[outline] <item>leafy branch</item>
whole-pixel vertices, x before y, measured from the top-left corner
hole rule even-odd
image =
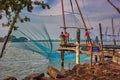
[[[30,21],[30,18],[26,16],[25,15],[22,19],[20,15],[20,14],[23,9],[27,9],[27,11],[31,13],[34,8],[34,5],[40,6],[44,9],[48,8],[49,10],[50,8],[50,6],[46,3],[43,1],[42,2],[38,1],[26,0],[0,0],[0,19],[2,19],[3,15],[5,15],[8,21],[6,23],[2,23],[2,26],[6,26],[10,27],[8,32],[7,37],[3,45],[3,46],[0,57],[4,56],[3,55],[3,53],[5,49],[6,45],[10,35],[11,34],[13,29],[16,30],[17,30],[18,26],[16,26],[16,22],[19,21],[22,23],[25,22]]]

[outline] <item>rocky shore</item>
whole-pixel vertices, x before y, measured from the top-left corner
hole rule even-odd
[[[94,63],[91,69],[89,65],[90,64],[82,64],[84,65],[79,64],[75,65],[71,70],[65,69],[60,71],[51,66],[48,66],[47,70],[46,68],[46,73],[49,75],[47,76],[46,77],[44,73],[34,73],[25,77],[23,80],[120,80],[120,64],[118,64],[111,62],[106,61],[102,63],[100,62]],[[13,77],[8,77],[3,80],[17,80],[17,78]]]

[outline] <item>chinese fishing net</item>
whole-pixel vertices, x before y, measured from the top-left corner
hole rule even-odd
[[[58,61],[56,62],[60,61],[60,51],[59,53],[58,49],[60,46],[59,36],[61,32],[62,31],[64,30],[60,28],[62,24],[62,20],[60,15],[54,16],[45,16],[29,15],[31,20],[30,22],[22,23],[17,23],[19,26],[18,30],[14,31],[13,30],[12,36],[15,36],[12,38],[13,44],[12,42],[11,46],[24,49],[36,52],[41,55],[42,55],[48,59],[52,61]],[[71,62],[71,61],[75,62],[76,55],[74,53],[67,51],[69,52],[65,52],[65,54],[64,58],[66,62]],[[74,21],[73,17],[69,14],[66,14],[67,18],[66,22],[68,26],[74,26]],[[68,30],[66,31],[70,32],[70,34],[71,36],[76,37],[75,35],[76,35],[75,31],[77,30],[70,30],[72,29]],[[82,53],[80,57],[81,61],[85,59],[85,58],[89,56],[85,55],[84,56]],[[77,25],[79,26],[82,24]],[[74,33],[72,32],[74,31]],[[52,40],[51,38],[52,36]]]

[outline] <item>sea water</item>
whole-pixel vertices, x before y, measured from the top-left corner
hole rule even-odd
[[[21,48],[21,44],[22,45],[26,43],[15,42],[17,43],[8,43],[8,44],[4,52],[4,54],[2,58],[0,60],[0,80],[1,80],[6,77],[9,76],[13,76],[17,78],[18,80],[22,80],[25,76],[38,72],[42,72],[46,73],[46,69],[49,65],[50,66],[57,68],[59,70],[61,69],[60,62],[55,60],[56,58],[52,60],[47,59],[47,58],[39,53],[36,52],[31,50],[25,49],[25,46]],[[65,68],[68,69],[72,69],[72,68],[75,64],[75,63],[74,59],[72,62],[73,57],[72,53],[68,53],[70,54],[66,56],[65,59],[67,59],[65,63]],[[81,62],[80,63],[84,64],[89,63],[90,59],[91,58],[87,55],[82,54],[80,58]],[[51,43],[53,44],[53,50],[57,51],[58,53],[57,49],[59,48],[59,42],[55,42]],[[1,51],[3,43],[0,43],[0,51]]]

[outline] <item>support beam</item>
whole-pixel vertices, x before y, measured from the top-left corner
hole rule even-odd
[[[113,37],[112,35],[113,39],[114,46],[116,46],[116,41],[114,35],[115,31],[113,18],[112,17],[112,22],[111,20],[112,26],[112,33]]]
[[[76,64],[80,64],[80,30],[81,29],[77,28],[76,35]]]
[[[103,45],[102,34],[102,30],[101,23],[99,24],[100,34],[100,49],[102,54],[102,58],[100,59],[103,63],[104,57],[104,53],[102,52],[103,50]]]

